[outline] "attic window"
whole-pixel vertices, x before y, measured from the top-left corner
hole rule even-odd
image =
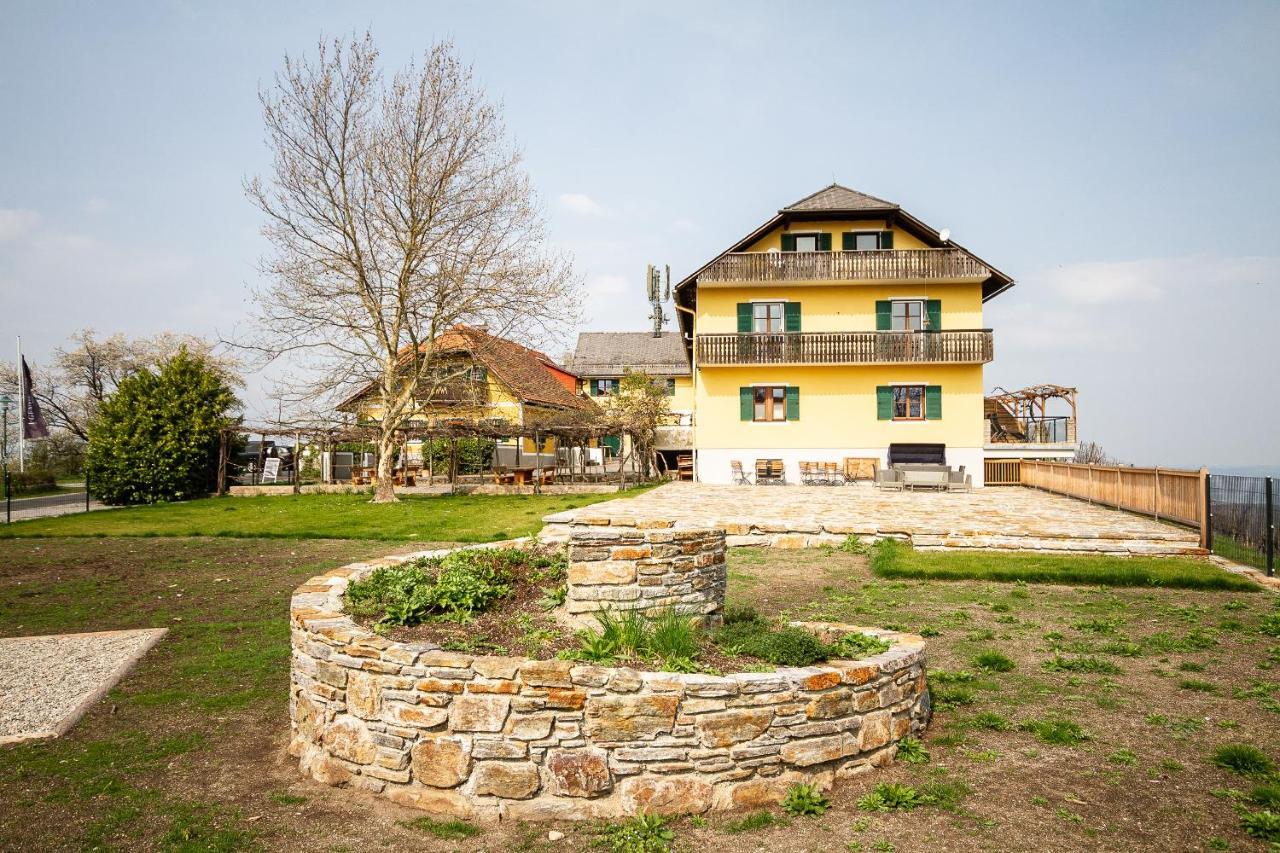
[[[797,234],[795,237],[795,251],[800,252],[813,252],[818,250],[818,235],[814,234]]]

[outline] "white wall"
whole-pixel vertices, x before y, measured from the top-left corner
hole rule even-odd
[[[887,448],[837,448],[781,449],[761,448],[720,449],[709,448],[697,449],[695,459],[695,477],[700,482],[718,484],[732,484],[731,462],[736,460],[741,462],[744,470],[754,475],[755,460],[759,458],[778,458],[783,459],[787,483],[800,484],[799,462],[842,462],[844,457],[862,457],[877,458],[882,466],[887,465]],[[954,469],[964,465],[966,475],[971,474],[974,487],[983,487],[983,448],[949,447],[945,450],[947,464]]]

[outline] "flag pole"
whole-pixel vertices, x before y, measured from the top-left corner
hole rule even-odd
[[[18,363],[19,411],[19,473],[25,472],[25,442],[26,420],[25,375],[22,354],[21,337],[17,335]]]

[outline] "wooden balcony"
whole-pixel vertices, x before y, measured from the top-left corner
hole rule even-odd
[[[834,282],[865,283],[944,281],[984,281],[992,275],[991,269],[964,251],[957,249],[905,249],[897,250],[805,252],[762,252],[730,253],[714,262],[698,276],[699,284],[810,282]]]
[[[979,364],[990,362],[993,357],[993,338],[991,329],[975,330],[900,332],[836,332],[761,334],[701,334],[696,336],[696,357],[699,367],[741,365],[834,365],[926,363]]]

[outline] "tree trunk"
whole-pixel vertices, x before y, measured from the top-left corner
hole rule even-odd
[[[393,454],[396,440],[394,431],[387,430],[379,435],[376,483],[373,503],[388,503],[399,501],[395,494],[392,468]]]

